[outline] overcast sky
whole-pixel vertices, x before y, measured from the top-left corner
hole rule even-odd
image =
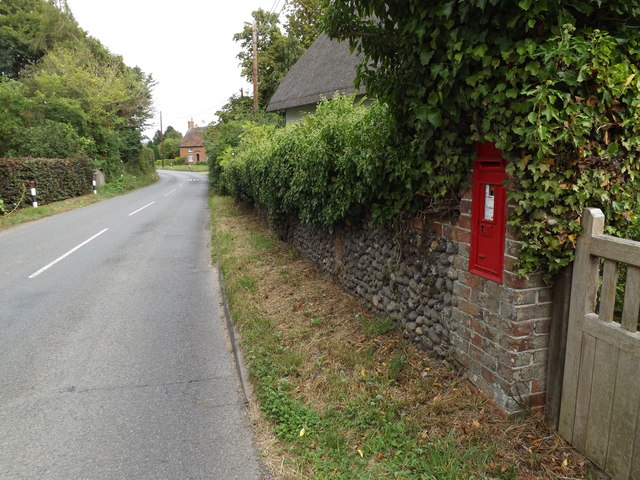
[[[153,91],[155,114],[145,134],[151,137],[159,127],[159,114],[161,110],[164,130],[170,125],[182,133],[186,133],[188,121],[192,118],[197,125],[203,126],[214,120],[214,115],[233,93],[239,93],[241,87],[250,92],[251,87],[241,76],[236,56],[241,46],[232,40],[233,34],[241,31],[245,22],[251,22],[251,12],[259,8],[269,11],[280,12],[286,0],[181,0],[177,1],[157,0],[66,0],[80,27],[96,38],[113,53],[122,56],[126,64],[132,67],[139,66],[146,74],[152,74],[158,84]]]

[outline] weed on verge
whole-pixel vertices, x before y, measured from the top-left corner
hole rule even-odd
[[[231,198],[212,196],[213,247],[224,276],[228,301],[252,379],[255,396],[264,416],[256,419],[258,431],[265,432],[259,438],[264,458],[277,479],[371,479],[375,478],[433,480],[584,478],[584,461],[537,417],[514,421],[506,420],[492,405],[472,392],[457,370],[428,359],[425,354],[406,342],[388,320],[375,318],[356,301],[326,279],[272,235],[249,210],[234,204]]]

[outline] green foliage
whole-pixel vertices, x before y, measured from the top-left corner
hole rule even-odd
[[[78,153],[86,153],[87,147],[92,144],[86,139],[81,139],[72,126],[66,123],[61,123],[50,120],[45,120],[37,125],[18,130],[14,137],[15,149],[9,150],[8,155],[12,157],[61,158],[66,158]]]
[[[235,120],[249,120],[253,118],[252,105],[252,98],[247,96],[232,95],[228,100],[228,102],[219,110],[215,114],[219,120],[219,124],[221,124]],[[263,115],[261,111],[258,115]]]
[[[168,126],[163,133],[159,130],[157,130],[154,135],[153,140],[146,145],[153,149],[156,159],[177,159],[179,156],[179,146],[184,136],[172,126]]]
[[[287,72],[304,52],[304,47],[297,37],[284,35],[280,30],[278,14],[259,9],[251,13],[257,26],[258,48],[258,64],[259,104],[261,109],[265,109],[279,84]],[[242,74],[248,82],[252,82],[252,59],[253,55],[252,28],[252,23],[245,22],[243,30],[232,37],[235,41],[240,42],[241,50],[237,57],[240,61],[240,65],[242,69]]]
[[[168,159],[179,157],[179,146],[181,142],[181,138],[171,137],[165,139],[160,145],[160,149],[159,150],[161,158]]]
[[[37,62],[53,44],[61,42],[81,33],[79,28],[66,8],[66,1],[59,9],[51,2],[36,0],[3,0],[0,6],[0,76],[11,78],[17,78],[22,70]]]
[[[0,196],[4,201],[4,207],[10,210],[29,205],[32,197],[28,194],[29,183],[36,181],[38,204],[45,204],[90,193],[92,187],[93,169],[89,160],[84,156],[71,159],[6,159],[0,158]]]
[[[130,68],[124,64],[121,57],[111,54],[107,49],[80,29],[64,1],[54,2],[43,0],[8,0],[0,5],[0,156],[30,156],[54,158],[85,154],[110,177],[118,177],[125,169],[140,171],[141,131],[150,113],[152,79],[137,68]]]
[[[144,147],[140,152],[140,167],[141,171],[146,172],[150,171],[155,169],[155,161],[156,157],[153,149],[148,147]]]
[[[286,4],[286,9],[285,9],[287,21],[285,27],[287,35],[298,39],[304,48],[308,48],[321,32],[322,28],[323,4],[322,0],[289,0]]]
[[[318,107],[316,114],[308,117],[302,123],[274,131],[272,127],[251,126],[245,128],[239,136],[241,140],[236,148],[228,148],[222,156],[221,187],[238,199],[255,203],[267,209],[274,224],[282,225],[291,214],[306,222],[330,229],[338,222],[359,217],[371,211],[378,222],[388,220],[404,208],[403,202],[397,203],[390,193],[401,187],[398,175],[399,167],[392,162],[393,152],[389,145],[394,130],[383,106],[375,103],[371,109],[353,103],[353,97],[338,97],[331,101],[323,101]]]
[[[357,0],[350,2],[327,2],[326,28],[332,36],[349,40],[353,48],[365,56],[357,76],[369,93],[387,103],[405,147],[399,154],[410,189],[428,204],[456,203],[456,197],[467,182],[473,141],[495,142],[508,159],[511,178],[510,199],[514,208],[509,222],[524,242],[519,271],[524,275],[539,269],[553,273],[571,261],[581,208],[586,205],[605,209],[611,229],[623,235],[638,230],[638,177],[640,81],[637,58],[640,51],[640,6],[637,2],[586,0],[571,2],[548,1],[474,0],[468,2],[403,0]]]
[[[252,371],[257,381],[257,397],[260,403],[260,407],[266,415],[275,425],[274,432],[283,439],[293,440],[301,436],[302,429],[308,430],[320,421],[317,413],[293,398],[290,384],[283,378],[276,377],[283,372],[269,359],[265,358],[255,362]]]
[[[222,171],[221,162],[225,155],[229,154],[240,142],[245,130],[261,125],[270,126],[279,126],[283,124],[283,118],[279,115],[259,111],[254,115],[252,111],[252,101],[250,97],[242,97],[234,95],[229,100],[220,110],[216,112],[219,122],[208,127],[204,136],[208,162],[210,183],[215,189],[220,190],[220,176]]]

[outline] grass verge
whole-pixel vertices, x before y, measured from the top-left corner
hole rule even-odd
[[[162,169],[163,168],[168,170],[183,171],[190,171],[204,173],[208,172],[208,164],[195,164],[189,167],[189,165],[179,164],[171,165],[169,161],[165,161],[165,166],[163,167],[156,161],[156,168]]]
[[[83,207],[100,201],[109,198],[126,193],[133,190],[147,186],[158,180],[157,174],[154,172],[145,176],[141,176],[125,175],[119,179],[108,183],[99,189],[97,194],[89,194],[43,205],[38,206],[37,208],[29,207],[23,208],[4,215],[0,215],[0,231],[19,224]]]
[[[536,416],[512,422],[504,418],[491,404],[472,392],[459,372],[427,358],[425,354],[403,340],[387,320],[373,317],[353,298],[328,281],[271,234],[251,212],[226,197],[212,196],[213,253],[225,278],[225,286],[232,317],[240,333],[240,342],[247,362],[256,400],[262,413],[256,420],[261,453],[276,479],[371,479],[375,478],[433,480],[585,478],[584,461]]]

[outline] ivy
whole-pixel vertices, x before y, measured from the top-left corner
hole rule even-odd
[[[378,100],[368,111],[346,96],[321,103],[316,113],[299,125],[278,129],[268,126],[244,125],[239,143],[227,148],[216,157],[221,187],[236,197],[264,207],[275,224],[283,224],[290,215],[330,230],[338,223],[371,216],[378,224],[387,224],[407,213],[455,210],[461,193],[468,187],[474,142],[494,142],[508,160],[510,212],[509,225],[524,243],[519,256],[519,273],[525,276],[537,270],[552,274],[572,261],[583,207],[600,207],[607,217],[608,233],[640,239],[639,192],[640,125],[638,118],[640,103],[640,7],[636,2],[585,0],[575,2],[484,0],[422,2],[418,0],[328,2],[326,26],[331,35],[346,39],[365,56],[357,77]]]
[[[398,138],[393,144],[397,152],[388,160],[396,166],[375,170],[381,184],[386,174],[396,175],[403,181],[390,183],[389,197],[379,205],[381,217],[391,217],[404,204],[410,212],[425,205],[454,205],[459,194],[468,184],[473,141],[495,142],[509,162],[511,214],[509,224],[523,242],[519,265],[522,276],[538,270],[553,274],[573,259],[575,240],[580,231],[579,216],[584,206],[600,207],[606,213],[609,233],[638,238],[640,221],[638,214],[638,179],[640,84],[640,4],[621,0],[579,0],[572,3],[555,0],[483,0],[423,2],[419,0],[356,0],[349,2],[327,2],[326,28],[332,36],[349,40],[353,49],[365,55],[357,76],[368,92],[387,104]],[[374,166],[381,161],[377,156],[371,162]]]

